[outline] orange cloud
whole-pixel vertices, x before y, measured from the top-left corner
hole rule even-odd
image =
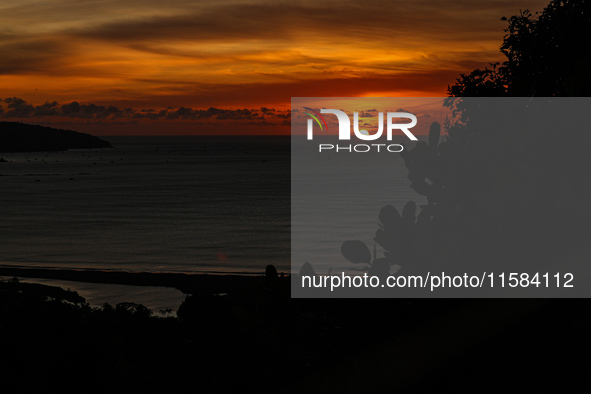
[[[38,105],[48,101],[93,103],[100,105],[164,108],[169,107],[233,107],[252,108],[262,106],[288,107],[292,96],[444,96],[448,85],[460,74],[502,58],[498,50],[506,24],[500,18],[518,13],[520,8],[542,10],[547,0],[523,0],[518,6],[504,0],[464,1],[443,4],[435,0],[412,3],[405,1],[329,1],[325,2],[301,1],[290,5],[257,1],[221,1],[206,3],[183,0],[168,4],[153,0],[114,2],[104,0],[65,2],[58,8],[48,0],[0,6],[0,54],[0,97],[22,97]]]

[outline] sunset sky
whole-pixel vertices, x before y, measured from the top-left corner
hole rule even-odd
[[[430,0],[408,1],[185,1],[167,2],[151,0],[116,1],[112,0],[23,0],[18,2],[0,1],[0,119],[52,125],[101,134],[127,133],[132,134],[161,133],[225,133],[230,129],[249,133],[268,134],[288,130],[286,123],[291,97],[324,97],[445,96],[448,85],[453,84],[458,75],[503,59],[499,49],[506,25],[500,17],[518,14],[521,8],[541,12],[549,0],[461,0],[450,2]]]

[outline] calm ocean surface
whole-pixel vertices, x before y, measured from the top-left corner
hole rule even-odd
[[[269,262],[286,272],[289,268],[290,226],[290,184],[289,137],[103,137],[114,145],[115,149],[33,153],[0,153],[10,163],[0,163],[1,204],[0,209],[0,263],[26,266],[108,269],[161,272],[261,272]]]
[[[103,137],[114,145],[114,149],[32,153],[0,153],[10,163],[0,163],[0,264],[8,265],[166,272],[261,273],[267,264],[274,264],[280,272],[290,272],[290,137]],[[421,200],[409,187],[402,159],[396,155],[392,160],[392,178],[386,189],[376,193],[375,201],[364,201],[375,206],[375,217],[365,218],[363,224],[352,229],[351,238],[359,238],[370,244],[376,229],[378,209],[388,203],[400,209],[408,199]],[[327,237],[326,228],[313,228],[310,238]],[[328,248],[338,247],[343,240],[339,238],[327,243]],[[294,262],[294,272],[304,262]],[[350,265],[344,258],[340,263]]]

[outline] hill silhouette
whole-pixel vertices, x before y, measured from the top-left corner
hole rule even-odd
[[[23,152],[46,151],[59,151],[71,149],[109,148],[113,146],[110,143],[97,137],[87,134],[69,130],[58,129],[36,125],[32,125],[18,122],[0,122],[0,152]]]

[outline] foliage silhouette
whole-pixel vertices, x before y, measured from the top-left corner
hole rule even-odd
[[[506,34],[500,49],[507,59],[502,63],[493,63],[490,68],[478,69],[469,74],[461,74],[454,85],[448,88],[449,95],[455,97],[496,97],[505,96],[522,97],[537,96],[541,97],[560,96],[588,96],[591,89],[591,47],[585,44],[591,22],[591,7],[588,2],[577,0],[552,0],[542,13],[533,14],[528,10],[524,10],[518,15],[501,19],[508,22],[508,26],[505,30]]]
[[[591,196],[587,181],[591,164],[586,151],[591,144],[587,124],[581,120],[581,108],[573,108],[572,103],[542,98],[546,96],[588,96],[590,91],[591,47],[579,44],[591,25],[591,9],[582,1],[553,0],[540,15],[525,11],[508,19],[508,26],[501,49],[507,60],[459,77],[454,86],[448,88],[449,97],[443,103],[452,110],[453,117],[444,123],[446,135],[441,139],[441,127],[437,122],[431,125],[428,141],[420,141],[401,152],[407,169],[411,188],[427,198],[427,205],[421,206],[415,222],[416,205],[409,201],[401,215],[391,206],[382,207],[379,217],[381,223],[374,239],[383,249],[388,265],[399,264],[406,270],[419,270],[426,265],[461,271],[471,267],[471,262],[478,261],[492,268],[510,267],[525,261],[550,263],[573,255],[577,242],[587,235],[585,223],[591,219],[591,209],[585,204],[576,205],[573,201],[587,201]],[[533,101],[522,96],[542,96]]]

